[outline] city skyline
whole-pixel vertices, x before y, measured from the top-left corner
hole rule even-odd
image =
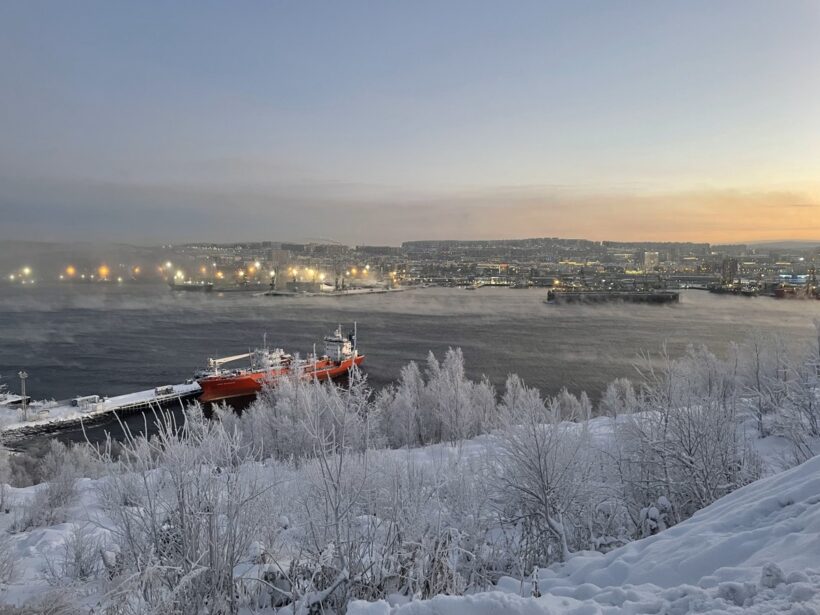
[[[684,5],[520,3],[511,8],[492,3],[385,5],[155,4],[47,4],[12,2],[0,6],[0,73],[6,94],[0,98],[0,185],[1,239],[125,241],[142,244],[189,240],[220,241],[324,237],[350,244],[395,244],[414,239],[479,239],[553,236],[632,241],[704,241],[719,243],[820,239],[820,148],[815,137],[820,132],[818,4],[796,1],[780,4],[761,2],[688,3]]]

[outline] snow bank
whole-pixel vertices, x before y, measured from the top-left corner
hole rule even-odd
[[[385,601],[370,603],[359,601],[352,603],[348,611],[348,615],[501,615],[551,615],[556,612],[547,606],[546,601],[538,601],[500,592],[489,592],[465,597],[439,595],[430,600],[413,602],[394,607]]]
[[[767,613],[820,614],[820,456],[797,467],[746,486],[713,503],[688,520],[657,535],[625,545],[604,555],[596,553],[579,554],[563,565],[541,570],[538,576],[538,597],[519,598],[533,595],[533,584],[503,577],[498,584],[499,591],[464,597],[444,597],[393,606],[383,601],[375,603],[352,602],[349,615],[462,615],[476,613],[572,613],[578,615],[626,613]]]
[[[573,584],[592,583],[601,587],[649,583],[662,587],[692,584],[708,587],[722,581],[748,580],[750,575],[757,575],[764,564],[772,560],[786,570],[820,569],[820,456],[793,469],[761,480],[735,491],[695,514],[692,518],[657,535],[624,546],[605,555],[578,556],[557,572],[546,570],[541,581],[541,591],[569,582]]]

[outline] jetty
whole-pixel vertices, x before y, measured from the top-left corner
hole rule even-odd
[[[174,403],[184,403],[197,397],[202,392],[197,382],[187,382],[181,384],[160,386],[155,388],[117,396],[103,397],[91,395],[58,402],[35,402],[27,407],[27,421],[23,416],[23,410],[19,405],[0,407],[0,442],[56,432],[62,429],[103,422],[117,416],[122,416],[170,405]]]

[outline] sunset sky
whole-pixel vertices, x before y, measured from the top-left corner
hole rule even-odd
[[[189,240],[332,239],[348,243],[394,244],[410,239],[556,236],[624,240],[698,240],[716,242],[820,238],[820,1],[567,2],[435,1],[403,2],[47,2],[8,0],[0,4],[0,239],[100,239],[146,243]]]

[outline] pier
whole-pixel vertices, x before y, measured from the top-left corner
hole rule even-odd
[[[164,406],[176,402],[181,404],[198,396],[202,390],[196,382],[168,385],[123,395],[103,398],[96,396],[89,396],[58,402],[52,405],[46,404],[28,406],[28,410],[34,416],[28,420],[21,420],[19,407],[0,407],[0,442],[21,439],[29,436],[53,433],[62,429],[84,425],[91,425],[117,416],[130,414]]]

